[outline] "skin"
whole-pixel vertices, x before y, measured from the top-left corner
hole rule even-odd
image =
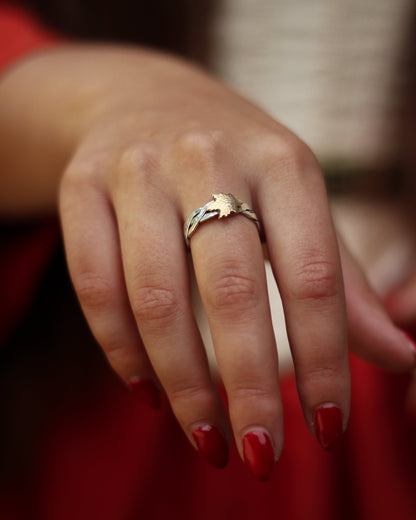
[[[397,288],[396,286],[385,298],[384,303],[385,307],[394,322],[414,338],[416,335],[416,268],[414,268]],[[406,404],[408,409],[414,412],[416,409],[416,369],[414,368],[412,373],[413,377],[407,393]]]
[[[191,211],[209,201],[212,193],[231,192],[254,208],[263,226],[270,259],[283,301],[299,394],[308,426],[314,434],[313,413],[319,406],[331,402],[341,408],[345,428],[349,413],[350,386],[347,353],[348,341],[360,355],[382,366],[403,371],[415,366],[415,357],[407,341],[382,308],[352,257],[341,243],[342,260],[328,205],[324,181],[317,159],[301,140],[258,108],[194,66],[172,57],[136,48],[109,46],[72,45],[32,55],[9,70],[0,83],[0,211],[3,218],[25,218],[58,210],[61,219],[68,264],[74,287],[91,329],[115,371],[127,382],[140,378],[154,379],[164,388],[176,416],[191,443],[194,428],[204,424],[217,425],[229,440],[233,432],[241,455],[243,435],[254,428],[264,428],[270,435],[276,459],[281,452],[283,440],[282,405],[278,381],[278,362],[268,303],[262,249],[256,227],[247,218],[235,217],[203,223],[191,240],[191,256],[201,296],[210,324],[221,376],[229,398],[230,424],[208,370],[206,357],[191,308],[188,256],[181,227]]]

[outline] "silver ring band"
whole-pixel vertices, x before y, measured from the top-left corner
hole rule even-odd
[[[184,225],[184,231],[185,241],[188,248],[190,239],[201,223],[205,222],[210,219],[216,217],[219,219],[233,215],[240,214],[250,219],[257,227],[259,235],[261,231],[260,223],[255,213],[246,203],[242,202],[230,193],[226,194],[220,193],[212,195],[213,200],[201,207],[193,211],[188,218]]]

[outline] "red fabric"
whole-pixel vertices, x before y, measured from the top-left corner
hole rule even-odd
[[[54,44],[60,39],[57,34],[43,26],[33,15],[17,5],[12,3],[0,1],[0,71],[17,59],[24,56],[29,53]]]
[[[57,225],[53,221],[46,224],[32,227],[23,231],[12,233],[10,228],[6,229],[0,228],[0,294],[3,302],[0,329],[0,346],[18,321],[20,316],[30,301],[30,296],[36,288],[39,277],[42,271],[46,266],[57,237]],[[34,16],[15,4],[0,1],[0,73],[12,63],[32,52],[53,45],[63,39],[42,25]]]
[[[288,378],[281,383],[285,409],[285,449],[270,482],[256,483],[239,459],[234,446],[228,468],[221,471],[212,469],[192,450],[171,414],[166,402],[159,412],[137,403],[113,376],[93,395],[63,405],[59,414],[52,418],[46,433],[35,477],[26,490],[11,487],[0,494],[0,519],[5,520],[101,520],[166,519],[237,520],[252,519],[324,520],[345,519],[368,520],[414,520],[416,516],[416,418],[406,414],[403,408],[407,377],[388,375],[352,357],[352,411],[349,429],[337,448],[331,452],[323,451],[307,430],[298,401],[294,379]],[[56,223],[50,223],[13,236],[4,233],[0,238],[1,331],[4,337],[23,312],[46,265],[57,234]],[[0,67],[29,52],[53,41],[53,37],[25,12],[0,2]]]
[[[319,520],[347,519],[368,520],[414,520],[416,509],[416,420],[404,412],[403,404],[407,378],[385,374],[356,358],[352,358],[353,388],[351,421],[347,432],[337,448],[329,452],[324,451],[307,430],[298,400],[294,378],[287,378],[281,383],[285,408],[285,448],[269,483],[257,483],[242,464],[233,446],[229,465],[223,470],[216,470],[208,466],[191,448],[173,417],[166,402],[161,410],[156,411],[138,403],[114,380],[109,381],[106,390],[97,398],[92,398],[86,407],[75,406],[64,409],[54,424],[43,454],[43,464],[38,481],[39,518],[46,520],[78,520],[182,519],[255,520],[260,519]]]
[[[59,228],[55,220],[48,220],[33,226],[21,228],[0,227],[0,279],[1,297],[3,304],[1,308],[0,339],[0,347],[19,322],[21,316],[30,303],[31,299],[37,288],[41,275],[46,268],[51,254],[55,247],[59,234]]]

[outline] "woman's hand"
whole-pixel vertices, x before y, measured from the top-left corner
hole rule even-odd
[[[324,445],[342,432],[348,417],[349,385],[343,289],[336,241],[327,205],[321,170],[311,152],[295,137],[257,109],[218,84],[193,71],[178,79],[162,70],[145,103],[135,101],[137,94],[128,87],[115,107],[101,112],[99,121],[90,128],[62,177],[60,207],[69,267],[74,285],[92,330],[115,370],[128,382],[155,381],[157,376],[185,433],[218,467],[226,463],[226,442],[232,437],[219,394],[210,378],[206,357],[191,307],[187,256],[182,225],[193,210],[209,201],[212,193],[231,192],[255,209],[262,223],[274,271],[283,297],[290,340],[295,359],[299,391],[308,424],[313,432],[317,418]],[[202,224],[190,241],[194,270],[211,329],[220,372],[227,392],[232,429],[240,451],[259,479],[267,478],[283,446],[282,413],[275,340],[270,317],[261,244],[256,227],[247,218],[235,217]]]
[[[33,58],[11,72],[0,87],[0,111],[7,106],[0,128],[8,173],[0,199],[4,214],[23,214],[53,207],[59,188],[59,206],[70,273],[82,307],[92,331],[116,372],[129,384],[137,388],[154,405],[158,405],[157,386],[163,386],[175,414],[190,442],[216,467],[225,466],[232,432],[218,392],[211,379],[206,357],[191,307],[187,252],[182,225],[192,211],[210,201],[212,193],[231,193],[254,209],[261,222],[276,280],[282,297],[299,392],[307,425],[325,448],[346,428],[349,411],[349,382],[346,311],[338,247],[328,207],[324,181],[319,165],[310,150],[296,137],[270,117],[199,70],[174,58],[133,49],[105,47],[78,47],[53,51]],[[231,427],[241,456],[259,480],[267,480],[283,446],[282,405],[278,380],[278,361],[267,296],[262,248],[256,227],[247,217],[235,216],[203,223],[189,242],[196,278],[211,329],[216,356],[228,398]],[[347,259],[353,296],[372,312],[370,321],[362,314],[351,322],[371,330],[388,317],[377,314],[377,305]],[[399,368],[409,368],[414,361],[403,337],[390,323],[395,350],[380,355],[385,361],[399,353]],[[378,345],[359,334],[361,351],[379,362]],[[14,131],[7,134],[6,125],[12,121]]]

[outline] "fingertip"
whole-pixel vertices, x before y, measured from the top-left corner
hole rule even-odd
[[[333,447],[344,432],[347,425],[344,423],[343,414],[339,406],[333,403],[326,403],[316,407],[313,417],[313,425],[316,437],[322,448],[327,449]]]
[[[246,465],[255,479],[261,482],[265,482],[271,477],[277,457],[274,450],[269,432],[263,428],[253,428],[244,435],[242,442],[243,450],[243,460]]]
[[[225,437],[217,426],[209,424],[205,424],[195,428],[192,432],[192,436],[196,444],[199,453],[210,465],[217,469],[224,469],[228,463],[229,455],[229,448]]]

